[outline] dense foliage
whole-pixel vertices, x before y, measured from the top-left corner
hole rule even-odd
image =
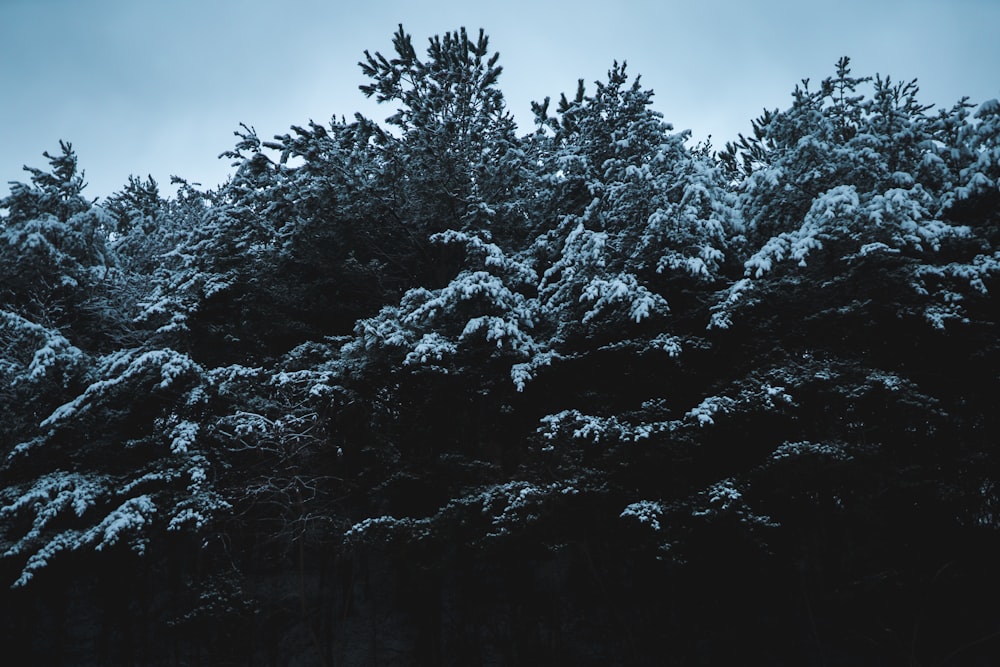
[[[501,69],[484,33],[435,36],[422,56],[400,26],[390,56],[364,53],[362,92],[395,108],[385,126],[362,116],[300,127],[265,142],[247,125],[238,130],[230,181],[208,192],[175,178],[176,194],[165,198],[153,178],[134,178],[104,202],[90,201],[70,143],[0,202],[0,571],[11,590],[0,596],[7,643],[25,647],[24,664],[746,664],[979,664],[998,651],[1000,615],[983,606],[999,592],[1000,507],[998,278],[1000,267],[1000,102],[959,103],[938,112],[917,100],[917,83],[853,76],[846,57],[816,89],[803,80],[787,109],[768,111],[722,152],[676,131],[652,107],[652,94],[618,62],[593,89],[534,104],[535,130],[519,137],[498,85]]]

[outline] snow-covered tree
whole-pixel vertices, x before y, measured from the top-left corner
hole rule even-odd
[[[91,606],[107,628],[130,627],[164,649],[122,649],[122,663],[173,662],[385,662],[389,644],[406,663],[585,663],[848,662],[860,654],[879,663],[988,659],[997,616],[966,602],[997,590],[991,555],[1000,543],[997,287],[1000,264],[1000,102],[959,103],[936,113],[917,99],[917,83],[853,75],[846,57],[816,89],[803,81],[786,110],[768,111],[720,154],[674,130],[652,106],[653,95],[616,63],[593,90],[534,105],[536,130],[518,138],[498,84],[501,69],[486,37],[461,30],[432,38],[422,56],[400,26],[391,57],[365,52],[363,93],[396,108],[384,126],[361,116],[299,126],[264,142],[248,124],[236,132],[231,180],[206,193],[178,178],[176,195],[163,197],[155,180],[134,178],[102,204],[87,200],[70,145],[0,203],[0,571],[19,590],[0,598],[0,621],[47,629],[60,614],[81,634],[89,632]],[[72,577],[75,567],[140,585],[112,618],[103,599]]]
[[[499,53],[489,54],[489,39],[482,30],[474,39],[463,29],[430,38],[425,58],[419,57],[410,37],[401,26],[393,38],[394,58],[366,52],[360,68],[371,81],[360,89],[380,102],[400,105],[388,121],[391,131],[379,133],[389,213],[418,244],[415,269],[419,277],[439,282],[450,278],[455,265],[427,242],[431,235],[448,230],[490,233],[505,249],[527,240],[523,227],[524,213],[514,195],[527,162],[515,134],[515,125],[497,82],[503,68],[498,65]]]
[[[85,186],[82,173],[77,169],[77,157],[70,144],[61,142],[61,153],[55,156],[45,154],[51,165],[51,172],[30,168],[32,184],[13,183],[10,195],[0,201],[0,209],[8,211],[0,219],[0,305],[45,326],[73,332],[93,345],[99,345],[105,317],[100,301],[102,287],[111,267],[106,238],[111,222],[106,212],[83,197],[81,192]]]
[[[85,389],[72,400],[56,408],[40,422],[37,436],[17,443],[3,461],[4,490],[0,515],[4,517],[4,558],[20,560],[24,566],[15,585],[24,585],[60,553],[107,548],[120,542],[140,553],[162,531],[203,528],[226,503],[212,488],[212,453],[207,453],[199,417],[211,395],[211,378],[185,355],[169,350],[121,350],[98,359]]]
[[[810,91],[807,82],[795,90],[793,105],[788,111],[767,113],[755,123],[755,139],[728,146],[727,159],[731,165],[741,163],[749,172],[739,184],[742,211],[748,225],[751,252],[745,262],[745,278],[732,285],[717,305],[713,325],[728,326],[734,307],[757,300],[754,294],[770,285],[811,287],[817,283],[809,277],[815,273],[860,285],[863,279],[857,272],[879,272],[918,294],[929,295],[920,277],[960,255],[971,279],[964,291],[973,298],[981,283],[976,281],[990,261],[976,252],[977,242],[962,216],[953,215],[956,202],[968,196],[970,182],[988,182],[973,175],[971,165],[990,151],[977,146],[982,139],[969,140],[970,128],[958,130],[966,115],[964,101],[936,118],[926,113],[929,107],[918,103],[916,82],[894,83],[888,78],[853,78],[846,58],[839,61],[837,76],[824,80],[818,91]],[[960,307],[944,293],[937,299],[924,299],[923,311],[927,321],[937,326],[949,312],[959,316]],[[859,85],[873,80],[873,97],[868,101],[856,90]],[[865,280],[872,288],[882,282]],[[909,309],[920,308],[911,299]]]

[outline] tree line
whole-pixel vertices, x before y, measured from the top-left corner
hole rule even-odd
[[[854,76],[847,57],[818,86],[802,80],[786,109],[766,110],[746,135],[718,150],[677,131],[652,106],[653,93],[616,61],[603,80],[533,105],[534,131],[519,136],[498,84],[502,69],[485,36],[460,30],[433,37],[421,54],[401,26],[388,54],[364,52],[362,92],[396,110],[383,124],[359,115],[300,126],[267,141],[241,125],[227,183],[209,190],[175,177],[169,197],[152,178],[135,177],[104,201],[88,199],[76,154],[66,141],[0,202],[0,562],[3,636],[25,648],[25,664],[717,664],[740,657],[780,664],[970,664],[996,652],[999,616],[981,607],[996,594],[999,512],[997,278],[1000,268],[1000,102],[966,100],[940,111],[919,101],[917,82]]]

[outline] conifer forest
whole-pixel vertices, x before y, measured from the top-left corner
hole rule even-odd
[[[917,82],[855,74],[845,56],[824,80],[795,82],[787,108],[764,111],[747,134],[721,146],[695,142],[654,109],[654,95],[624,63],[613,63],[602,79],[533,104],[534,127],[518,129],[501,93],[501,64],[482,30],[415,40],[400,27],[389,45],[361,55],[362,94],[385,104],[387,119],[336,118],[265,138],[243,124],[226,154],[232,176],[217,188],[134,176],[110,197],[90,199],[73,144],[59,139],[0,202],[0,627],[3,666],[149,666],[604,665],[973,666],[1000,664],[1000,101],[962,99],[941,107],[920,100]]]

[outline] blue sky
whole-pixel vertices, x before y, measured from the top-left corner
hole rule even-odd
[[[920,78],[921,101],[947,107],[966,94],[976,103],[1000,96],[1000,0],[841,0],[835,3],[807,3],[800,0],[556,2],[498,0],[488,3],[449,0],[425,4],[400,1],[354,2],[307,0],[0,0],[0,197],[8,192],[6,181],[28,179],[21,165],[47,166],[41,152],[57,150],[59,139],[71,140],[86,171],[90,197],[103,197],[124,185],[129,174],[152,174],[166,190],[171,173],[211,186],[223,181],[231,167],[217,155],[234,144],[233,131],[244,121],[266,139],[291,125],[361,112],[380,121],[394,111],[366,100],[356,87],[365,82],[357,63],[365,49],[391,52],[391,37],[400,21],[421,49],[429,36],[466,26],[472,32],[485,28],[505,70],[499,82],[523,133],[530,130],[530,101],[574,91],[577,78],[602,79],[614,59],[624,60],[656,94],[654,106],[678,129],[692,129],[696,140],[711,134],[717,147],[744,131],[763,108],[787,107],[793,86],[805,76],[817,80],[832,74],[837,57],[851,55],[855,75],[882,73],[900,79]]]

